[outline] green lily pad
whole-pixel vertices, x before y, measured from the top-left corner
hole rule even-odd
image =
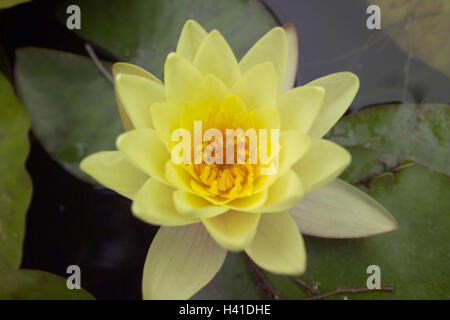
[[[330,133],[328,137],[345,147],[353,154],[352,164],[344,173],[342,177],[350,182],[355,183],[369,176],[376,175],[390,168],[394,168],[404,161],[412,161],[439,172],[450,175],[450,106],[441,104],[404,104],[402,105],[382,105],[368,108],[342,118]]]
[[[229,42],[236,55],[240,57],[266,32],[277,24],[275,18],[261,2],[256,0],[233,0],[221,1],[199,0],[172,1],[160,0],[135,0],[131,3],[120,0],[100,0],[94,1],[82,0],[76,3],[80,7],[82,14],[82,26],[80,30],[73,30],[81,37],[105,49],[119,59],[136,64],[150,71],[158,77],[162,76],[165,59],[168,53],[175,50],[177,41],[181,30],[185,22],[189,19],[195,19],[207,30],[218,29]],[[61,22],[65,23],[67,16],[64,9],[72,2],[68,1],[57,12]]]
[[[381,286],[394,286],[394,292],[370,292],[354,294],[343,294],[350,299],[448,299],[450,290],[448,251],[450,220],[450,193],[450,178],[419,165],[415,165],[400,170],[394,174],[373,178],[372,188],[368,193],[387,208],[398,219],[399,227],[395,232],[363,239],[349,240],[339,240],[305,237],[308,256],[307,272],[301,278],[312,286],[317,286],[322,294],[339,288],[353,288],[366,287],[368,265],[378,265],[381,270]],[[273,285],[280,290],[285,297],[292,299],[299,299],[307,297],[305,293],[286,278],[269,275]],[[342,299],[342,294],[330,297]]]
[[[4,9],[8,8],[24,3],[32,1],[33,0],[0,0],[0,9]]]
[[[122,129],[116,106],[112,84],[101,74],[93,62],[87,57],[47,49],[29,48],[21,48],[16,51],[16,62],[15,71],[16,83],[20,96],[31,116],[33,132],[47,151],[67,170],[81,179],[93,182],[78,167],[80,160],[87,155],[97,151],[114,149],[114,141]],[[183,24],[189,18],[193,18],[205,24],[206,29],[218,28],[223,32],[238,55],[242,55],[264,33],[276,24],[275,19],[261,2],[253,0],[241,0],[219,1],[193,0],[180,2],[135,0],[131,3],[115,0],[101,1],[78,1],[82,14],[82,27],[78,34],[91,42],[101,46],[120,59],[139,65],[161,77],[165,58],[168,53],[175,50],[176,43]],[[68,16],[65,12],[66,5],[62,5],[59,16],[64,24]],[[103,62],[107,70],[112,64]],[[229,21],[238,21],[230,25]]]
[[[95,298],[92,295],[83,289],[76,289],[68,290],[66,283],[66,279],[56,275],[42,271],[22,269],[21,270],[7,271],[0,270],[0,300],[91,300]]]
[[[121,125],[116,109],[112,84],[104,77],[89,58],[69,53],[47,49],[33,48],[21,48],[16,51],[16,66],[15,70],[17,87],[19,93],[31,117],[33,132],[49,153],[65,168],[70,172],[84,180],[90,181],[86,174],[79,169],[79,162],[86,156],[99,150],[113,150],[116,138],[122,131]]]
[[[444,0],[410,1],[408,0],[367,0],[368,4],[373,5],[379,5],[381,13],[381,29],[388,34],[397,45],[410,56],[419,59],[433,68],[443,73],[450,77],[450,63],[448,57],[450,50],[450,43],[448,40],[448,33],[450,29],[450,1]]]
[[[31,200],[32,190],[32,184],[29,176],[25,169],[25,162],[29,152],[29,142],[28,138],[29,122],[29,117],[25,110],[16,96],[11,86],[3,74],[0,72],[0,189],[0,269],[16,269],[20,266],[22,255],[22,247],[25,230],[25,218],[26,212]]]

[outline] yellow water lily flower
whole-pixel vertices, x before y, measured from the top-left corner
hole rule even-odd
[[[131,199],[133,215],[148,223],[161,226],[150,247],[143,271],[143,298],[148,299],[188,299],[211,280],[223,264],[227,250],[244,251],[261,268],[277,274],[300,275],[306,270],[306,256],[301,233],[324,237],[360,237],[387,232],[396,228],[397,222],[380,204],[356,188],[337,178],[350,162],[351,156],[345,149],[323,137],[344,113],[351,103],[359,87],[359,79],[351,72],[340,72],[320,78],[300,87],[293,88],[297,66],[297,38],[294,26],[276,27],[269,31],[238,61],[229,45],[217,30],[206,32],[196,21],[188,20],[183,28],[175,52],[168,55],[165,65],[164,82],[141,68],[130,64],[118,63],[113,66],[115,92],[121,118],[126,131],[117,138],[117,151],[102,151],[89,156],[82,161],[81,168],[100,183]],[[233,129],[279,129],[279,146],[276,150],[277,170],[271,175],[261,174],[262,165],[245,162],[233,164],[202,163],[176,163],[170,155],[175,145],[172,133],[181,127],[192,133],[194,121],[201,121],[204,128]]]

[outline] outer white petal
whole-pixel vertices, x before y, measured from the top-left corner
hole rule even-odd
[[[368,195],[357,188],[340,179],[336,179],[326,185],[305,195],[298,205],[291,209],[290,212],[302,233],[315,236],[330,238],[353,238],[364,237],[389,232],[395,230],[398,224],[394,217],[380,204]]]

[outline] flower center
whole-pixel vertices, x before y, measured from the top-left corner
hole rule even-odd
[[[210,141],[204,141],[201,145],[202,162],[196,164],[194,160],[191,164],[186,165],[188,171],[194,179],[191,182],[193,189],[206,195],[214,197],[221,197],[227,199],[232,199],[247,196],[252,193],[254,180],[258,177],[260,173],[258,161],[258,134],[256,130],[252,129],[253,123],[253,113],[247,113],[246,117],[241,117],[225,112],[222,108],[215,113],[211,110],[208,110],[208,116],[206,121],[202,121],[203,134],[208,132],[208,129],[214,129],[223,139],[212,136]],[[194,145],[193,153],[195,154],[196,150]]]
[[[231,96],[218,105],[212,104],[202,104],[195,101],[185,104],[181,113],[179,130],[184,130],[182,136],[194,137],[192,145],[189,141],[190,147],[183,147],[183,154],[181,163],[192,178],[190,184],[194,191],[204,196],[218,198],[219,201],[226,201],[242,197],[246,197],[254,193],[256,183],[259,176],[266,175],[266,168],[271,166],[266,155],[271,155],[271,146],[274,142],[267,142],[268,134],[266,128],[254,125],[261,124],[261,115],[257,116],[254,112],[249,112],[239,99],[235,96]],[[174,149],[177,157],[178,149]]]
[[[245,143],[245,154],[242,163],[238,163],[239,153],[239,149],[236,141],[233,146],[223,147],[223,151],[224,159],[226,154],[233,152],[234,160],[232,164],[222,163],[212,163],[205,158],[202,163],[189,165],[189,169],[195,180],[193,183],[211,196],[218,196],[229,199],[233,199],[238,197],[251,195],[253,188],[254,179],[259,176],[259,164],[250,162],[249,142]],[[215,142],[212,142],[204,146],[203,151],[210,145]]]

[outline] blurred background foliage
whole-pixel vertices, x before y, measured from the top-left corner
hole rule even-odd
[[[448,58],[448,53],[450,50],[450,43],[448,40],[448,33],[450,30],[450,2],[443,0],[432,0],[428,1],[412,0],[377,0],[371,1],[367,0],[368,3],[378,5],[383,13],[383,29],[395,43],[408,55],[408,59],[416,58],[447,76],[450,76],[450,62]]]
[[[79,160],[97,150],[113,149],[115,138],[122,130],[116,109],[112,84],[100,71],[86,51],[86,44],[91,45],[107,71],[115,61],[126,61],[142,66],[161,78],[165,56],[175,49],[177,37],[186,19],[194,18],[208,30],[219,28],[240,58],[258,38],[275,25],[293,22],[299,34],[299,67],[297,81],[298,86],[326,74],[346,70],[356,73],[361,81],[361,88],[350,110],[327,136],[349,149],[354,161],[341,177],[365,191],[386,207],[398,220],[399,228],[394,232],[365,239],[336,240],[305,237],[308,260],[308,271],[299,280],[269,274],[255,268],[240,254],[230,253],[223,268],[210,284],[193,298],[200,299],[240,299],[275,298],[302,299],[343,288],[365,288],[368,265],[380,265],[382,285],[395,287],[393,292],[336,293],[328,298],[337,299],[449,299],[450,160],[449,55],[449,3],[444,0],[374,0],[369,3],[381,6],[382,30],[366,29],[367,3],[362,0],[284,1],[231,0],[225,1],[193,0],[136,0],[132,2],[119,0],[73,1],[39,0],[15,6],[22,1],[0,0],[0,84],[0,260],[0,299],[92,299],[140,299],[141,271],[148,248],[157,228],[140,222],[131,215],[129,201],[95,184],[78,169]],[[67,290],[65,282],[67,265],[78,264],[82,271],[82,286],[89,291]],[[81,30],[70,31],[66,27],[66,7],[75,3],[81,7]]]
[[[32,0],[0,0],[0,9],[4,9],[12,7],[20,4],[23,3],[31,1]]]

